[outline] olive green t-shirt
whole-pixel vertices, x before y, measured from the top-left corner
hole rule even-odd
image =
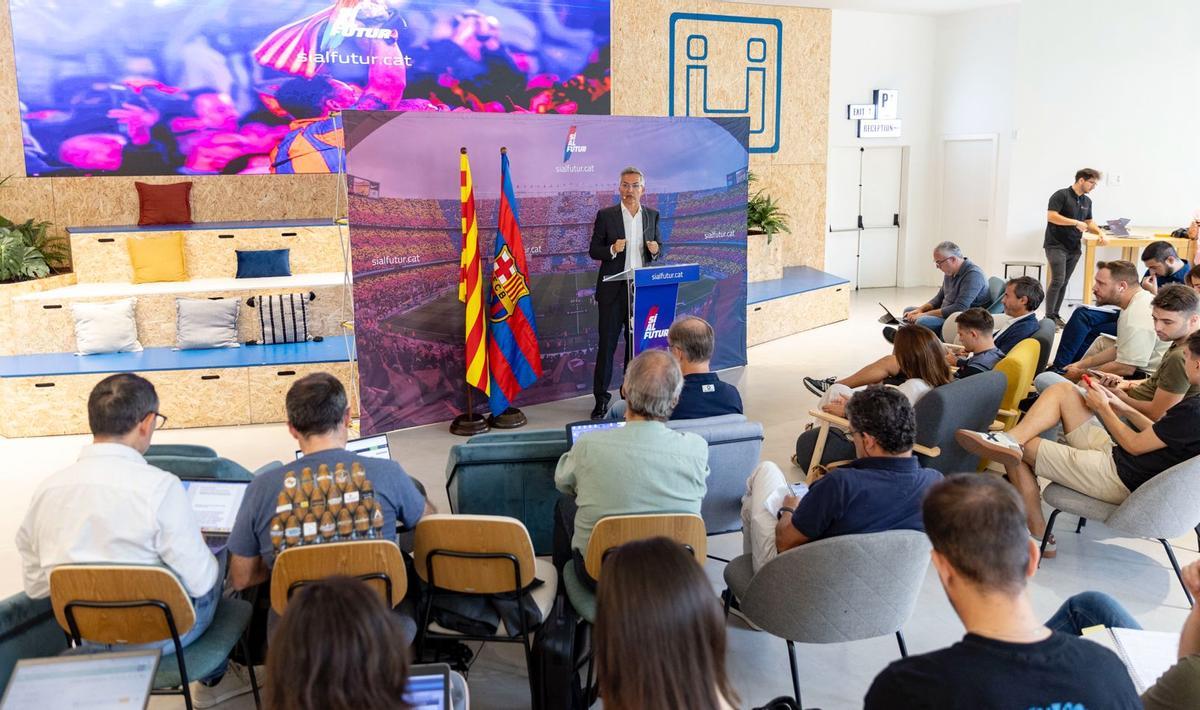
[[[1128,391],[1129,397],[1139,401],[1153,401],[1156,390],[1160,389],[1173,394],[1181,394],[1188,397],[1200,394],[1200,386],[1189,384],[1185,367],[1186,356],[1183,343],[1173,343],[1163,356],[1157,372]]]
[[[1196,707],[1200,696],[1200,655],[1190,655],[1181,659],[1161,676],[1154,685],[1147,689],[1141,698],[1146,710],[1191,710]]]

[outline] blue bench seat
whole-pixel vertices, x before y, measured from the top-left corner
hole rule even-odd
[[[747,304],[751,305],[830,287],[850,283],[847,279],[806,266],[786,267],[781,278],[747,283]]]
[[[304,219],[300,220],[267,220],[212,222],[197,222],[185,224],[144,225],[75,226],[66,228],[70,234],[92,234],[138,232],[182,231],[201,230],[229,230],[275,228],[332,226],[334,223],[327,219]]]
[[[31,354],[0,357],[0,378],[61,376],[123,372],[144,372],[315,364],[347,361],[353,353],[353,338],[344,335],[327,337],[324,341],[274,345],[245,345],[235,348],[180,350],[165,347],[145,349],[139,352],[125,352],[78,356],[72,353]]]

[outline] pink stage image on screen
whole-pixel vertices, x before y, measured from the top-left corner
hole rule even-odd
[[[461,111],[607,115],[610,111],[610,0],[64,0],[10,0],[26,167],[28,176],[308,173],[340,172],[345,164],[339,110]]]

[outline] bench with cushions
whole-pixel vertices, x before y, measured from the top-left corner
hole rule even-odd
[[[20,414],[0,420],[0,434],[6,437],[87,433],[86,400],[95,383],[115,372],[137,372],[154,382],[170,428],[285,421],[284,395],[294,379],[321,370],[332,372],[351,390],[353,378],[353,336],[344,335],[346,277],[344,229],[328,221],[269,221],[151,226],[70,227],[74,273],[48,289],[30,289],[13,297],[5,314],[13,354],[0,357],[0,406]],[[251,297],[287,293],[311,294],[303,313],[309,336],[323,341],[176,351],[176,299],[240,299],[237,341],[261,340],[258,313],[245,302]],[[137,337],[145,350],[78,356],[71,304],[113,301],[136,296]],[[127,243],[132,238],[166,233],[181,234],[187,280],[135,283]],[[237,251],[288,249],[291,275],[237,279]]]
[[[538,555],[551,554],[553,544],[554,508],[560,494],[554,486],[554,471],[559,458],[569,449],[565,429],[480,434],[451,448],[446,467],[447,493],[454,513],[510,516],[522,521],[528,529]],[[743,415],[724,415],[719,417],[667,422],[670,428],[699,434],[708,441],[710,475],[701,513],[709,535],[741,530],[740,508],[746,480],[759,462],[764,431],[760,423],[747,421]]]
[[[0,695],[4,690],[18,661],[24,659],[56,656],[67,649],[67,639],[55,620],[50,598],[32,599],[22,591],[0,602]]]

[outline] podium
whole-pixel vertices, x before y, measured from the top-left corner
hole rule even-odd
[[[624,271],[604,278],[604,282],[625,282],[628,291],[629,305],[629,321],[626,336],[626,345],[631,359],[644,350],[667,347],[667,332],[676,315],[679,284],[697,281],[701,277],[699,264],[672,264],[648,266]]]

